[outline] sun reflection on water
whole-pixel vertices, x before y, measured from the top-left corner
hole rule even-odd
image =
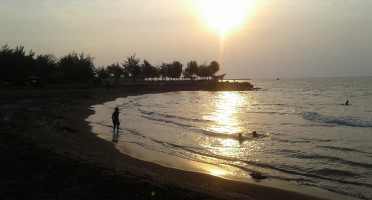
[[[247,99],[241,93],[237,92],[218,92],[214,102],[211,103],[213,108],[211,112],[203,116],[203,119],[209,120],[213,122],[209,126],[205,127],[206,130],[215,133],[220,134],[220,136],[207,138],[201,145],[205,147],[209,152],[218,157],[230,157],[234,158],[242,154],[239,142],[237,139],[237,134],[242,133],[244,129],[241,117],[239,114],[242,107],[247,107],[248,105]]]
[[[210,174],[217,176],[222,176],[227,174],[227,172],[223,170],[219,169],[211,169],[209,170]]]
[[[198,156],[197,160],[203,160],[203,162],[213,164],[202,167],[204,171],[212,175],[226,177],[239,174],[242,177],[250,177],[248,173],[245,171],[230,165],[232,163],[237,166],[246,165],[243,161],[244,160],[256,159],[258,163],[257,155],[261,152],[266,140],[264,135],[254,138],[250,132],[251,127],[246,127],[250,120],[246,118],[246,111],[251,109],[249,105],[253,102],[246,93],[236,92],[218,92],[213,97],[213,101],[208,103],[208,112],[203,114],[203,119],[210,121],[210,123],[203,129],[216,135],[209,136],[199,140],[199,144],[206,152]],[[244,138],[242,142],[238,138],[240,132]]]
[[[239,93],[233,92],[220,92],[214,105],[214,110],[211,114],[203,116],[203,119],[210,120],[216,123],[207,128],[210,131],[227,134],[234,134],[239,133],[243,131],[241,120],[237,117],[238,108],[244,105],[246,101]]]
[[[229,156],[235,157],[238,153],[235,148],[238,144],[238,141],[234,139],[217,139],[217,141],[221,144],[219,145],[214,147],[210,147],[209,149],[212,153],[216,155]]]

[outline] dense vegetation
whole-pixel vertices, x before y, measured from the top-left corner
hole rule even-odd
[[[166,80],[173,80],[183,78],[188,79],[205,78],[210,77],[220,70],[219,62],[213,61],[209,64],[203,64],[199,66],[196,61],[192,61],[188,62],[186,67],[183,71],[183,64],[178,61],[174,61],[169,63],[163,63],[159,66],[153,66],[149,61],[136,58],[135,54],[126,58],[123,63],[114,63],[108,66],[96,67],[93,62],[94,58],[83,53],[80,54],[73,52],[58,59],[52,54],[36,55],[32,50],[28,53],[26,53],[23,46],[18,46],[12,50],[7,44],[0,49],[0,80],[2,84],[17,85],[37,85],[42,86],[46,84],[84,84],[99,83],[103,80],[112,79],[117,85],[123,77],[132,81],[143,80],[153,80],[157,79]]]

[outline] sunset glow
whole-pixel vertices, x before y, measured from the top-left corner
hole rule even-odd
[[[225,175],[228,173],[226,171],[219,169],[210,169],[210,174],[214,175],[215,176],[220,176]]]
[[[220,33],[222,39],[233,29],[241,25],[243,21],[247,18],[248,14],[253,10],[254,4],[252,0],[198,0],[197,4],[205,21],[206,21],[207,25],[214,29]]]
[[[243,97],[236,93],[232,92],[222,92],[217,96],[219,96],[218,100],[214,104],[215,108],[214,112],[209,115],[202,117],[207,120],[215,121],[215,124],[209,127],[209,130],[214,132],[221,133],[230,134],[234,134],[238,133],[242,131],[241,122],[235,115],[237,112],[237,107],[242,106],[245,102]]]

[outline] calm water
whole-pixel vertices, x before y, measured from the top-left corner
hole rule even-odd
[[[256,87],[261,87],[260,91],[228,92],[208,92],[204,91],[152,94],[123,98],[92,107],[97,113],[88,118],[97,134],[103,138],[112,140],[112,130],[111,115],[115,106],[120,108],[121,128],[117,146],[127,152],[129,147],[139,147],[144,154],[159,155],[162,158],[147,159],[168,166],[175,166],[171,158],[182,160],[185,169],[196,163],[201,163],[200,171],[217,175],[249,181],[251,172],[259,172],[269,177],[258,184],[272,183],[292,186],[298,191],[316,191],[341,195],[346,199],[354,197],[358,199],[372,199],[372,78],[317,78],[308,79],[255,80],[249,81]],[[245,140],[241,144],[237,139],[237,133],[242,133]],[[250,133],[257,130],[259,136],[254,139]],[[352,105],[346,106],[342,105],[348,99]]]

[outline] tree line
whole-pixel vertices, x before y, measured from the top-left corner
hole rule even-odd
[[[93,62],[94,58],[87,54],[73,52],[58,59],[52,54],[37,55],[31,49],[27,54],[23,46],[18,46],[12,50],[8,45],[4,45],[0,50],[0,81],[4,82],[8,82],[14,85],[32,84],[32,80],[40,85],[51,84],[92,84],[90,83],[100,84],[101,80],[114,79],[115,83],[119,83],[121,78],[131,79],[132,81],[143,80],[153,80],[158,79],[169,80],[173,80],[182,78],[189,79],[205,78],[210,77],[220,70],[219,62],[213,61],[208,64],[198,65],[197,61],[191,61],[187,63],[185,69],[183,69],[183,64],[178,61],[174,61],[169,63],[163,63],[157,66],[152,65],[149,61],[137,58],[135,54],[126,58],[123,63],[114,63],[108,66],[96,67]]]

